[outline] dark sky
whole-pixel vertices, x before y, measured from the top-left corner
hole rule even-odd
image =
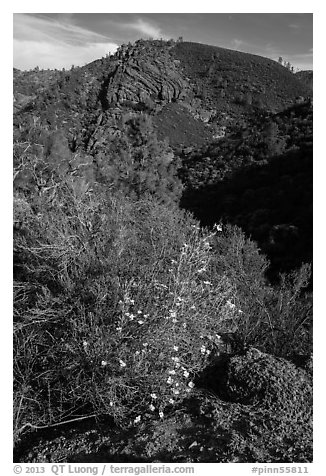
[[[68,68],[72,65],[82,65],[115,50],[120,44],[142,38],[176,38],[183,35],[184,40],[219,46],[269,57],[276,60],[281,56],[295,67],[301,69],[312,69],[313,27],[313,15],[309,13],[158,13],[149,14],[143,13],[130,14],[90,13],[69,14],[65,13],[41,14],[14,14],[14,66],[24,70],[38,66],[44,68]]]

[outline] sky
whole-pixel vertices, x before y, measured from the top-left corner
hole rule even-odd
[[[113,52],[123,43],[132,42],[140,38],[177,38],[181,35],[184,40],[213,45],[264,56],[277,60],[280,56],[299,69],[312,69],[313,55],[313,13],[138,13],[13,13],[13,66],[22,69],[31,69],[37,66],[41,68],[69,68],[73,65],[80,66]]]

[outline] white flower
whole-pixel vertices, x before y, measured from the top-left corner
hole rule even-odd
[[[137,350],[135,353],[135,355],[139,355],[140,353],[141,352]]]
[[[183,323],[182,326],[185,330],[187,326],[187,324],[185,323]]]
[[[88,342],[87,341],[83,341],[83,345],[85,349],[88,345]]]
[[[144,314],[144,318],[147,318],[149,315],[148,314]]]
[[[150,410],[153,411],[155,410],[155,406],[152,404],[150,404],[149,407]]]
[[[102,366],[106,366],[107,365],[107,361],[103,360],[102,359],[101,364]]]
[[[206,352],[206,348],[204,345],[200,347],[202,348],[200,349],[202,354],[205,354]]]
[[[140,324],[140,325],[144,323],[144,321],[140,320],[138,320],[138,324]]]
[[[179,360],[179,357],[172,357],[171,360],[175,362],[179,362],[180,358]]]
[[[131,321],[134,320],[134,316],[135,317],[132,313],[131,315],[130,313],[129,318]]]
[[[179,347],[178,346],[174,346],[173,349],[174,351],[178,351],[179,349]]]
[[[169,403],[173,404],[176,402],[172,399],[173,398],[169,399]]]
[[[149,396],[151,396],[151,398],[155,400],[156,398],[157,400],[157,395],[154,393],[153,393]]]
[[[190,308],[190,309],[195,310],[196,308],[195,304],[194,306],[193,304]]]
[[[215,334],[216,337],[219,341],[221,338],[222,337],[218,334]]]
[[[135,423],[139,423],[141,419],[141,416],[140,415],[136,417],[134,421]]]
[[[180,393],[179,390],[175,389],[174,388],[173,392],[176,396],[177,395]]]
[[[184,371],[183,373],[184,377],[188,378],[190,374],[189,373],[188,371]]]
[[[115,329],[119,332],[123,331],[122,330],[122,327],[118,327]]]
[[[112,401],[110,401],[109,405],[112,407],[114,405]]]
[[[195,385],[194,384],[191,380],[188,384],[188,387],[193,388],[194,388]]]
[[[172,319],[173,324],[174,323],[177,323],[178,322],[177,319]]]
[[[238,312],[242,314],[243,312],[243,311],[239,309]]]
[[[211,351],[210,350],[206,350],[206,355],[210,355]]]
[[[178,362],[175,363],[175,368],[179,368],[181,364]]]
[[[222,225],[218,224],[219,225],[215,224],[214,229],[215,227],[216,231],[221,232],[223,231]]]
[[[162,418],[163,420],[164,415],[163,411],[160,411],[159,414],[160,418]]]
[[[140,310],[137,311],[138,314],[142,314],[142,311]]]
[[[173,379],[169,376],[167,380],[168,385],[169,384],[172,384],[173,383]]]
[[[213,284],[209,281],[203,281],[203,284],[207,285],[211,285]]]
[[[170,317],[175,318],[176,316],[176,312],[171,310],[170,311]]]
[[[144,343],[142,344],[144,347],[148,346],[148,343]]]
[[[126,367],[126,363],[120,359],[119,361],[120,365],[120,367]]]
[[[174,375],[176,374],[175,370],[171,370],[170,369],[169,374]]]

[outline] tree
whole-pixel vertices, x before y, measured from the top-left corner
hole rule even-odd
[[[121,136],[112,139],[105,149],[96,154],[95,160],[97,167],[96,175],[99,182],[109,185],[111,189],[122,191],[126,195],[136,199],[149,195],[153,196],[165,203],[175,202],[180,199],[182,188],[181,182],[177,177],[177,164],[173,152],[167,144],[158,140],[153,128],[150,117],[144,114],[128,115],[123,119],[121,127]]]

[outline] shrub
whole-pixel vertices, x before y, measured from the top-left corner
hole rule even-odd
[[[92,194],[91,190],[80,191],[77,180],[67,180],[57,185],[55,196],[47,190],[33,202],[34,215],[27,230],[17,232],[15,239],[16,282],[15,335],[15,378],[16,412],[15,430],[17,435],[29,424],[33,426],[46,425],[80,414],[111,414],[120,425],[152,412],[158,415],[192,390],[194,377],[206,364],[210,354],[218,351],[220,343],[219,332],[232,328],[237,317],[230,305],[234,291],[231,281],[221,274],[217,275],[211,265],[212,257],[210,249],[212,236],[200,231],[197,223],[183,212],[172,210],[150,198],[133,202],[126,198]]]
[[[311,295],[306,292],[311,272],[309,265],[304,265],[299,269],[287,275],[282,275],[281,283],[273,287],[265,280],[265,273],[269,264],[265,256],[260,253],[257,245],[244,234],[239,227],[227,225],[222,232],[216,234],[213,245],[215,255],[214,259],[217,273],[221,273],[228,277],[235,290],[233,304],[239,315],[236,332],[243,346],[250,345],[257,347],[263,351],[288,358],[298,354],[303,354],[309,356],[312,352],[312,302]]]

